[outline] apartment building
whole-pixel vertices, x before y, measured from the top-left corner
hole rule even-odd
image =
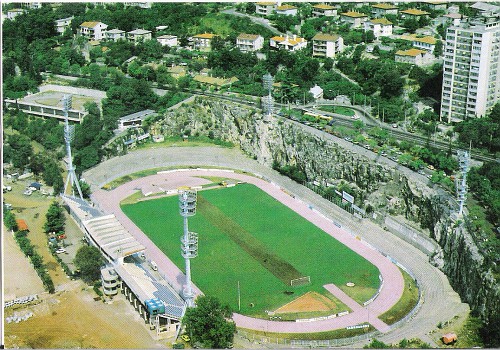
[[[313,57],[327,57],[332,58],[344,49],[343,39],[340,35],[330,34],[318,33],[312,38],[313,48]]]
[[[240,33],[236,39],[236,46],[243,52],[250,52],[257,51],[263,48],[264,40],[264,39],[261,35],[250,34]]]
[[[458,26],[449,27],[446,34],[446,41],[444,51],[443,82],[440,120],[444,122],[452,122],[459,121],[472,117],[484,117],[489,111],[500,99],[500,72],[499,68],[500,58],[500,22],[498,14],[489,20],[485,18],[463,22]]]

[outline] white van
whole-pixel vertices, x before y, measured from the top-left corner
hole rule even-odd
[[[157,264],[152,260],[151,259],[150,264],[151,268],[155,271],[159,270],[158,269]]]

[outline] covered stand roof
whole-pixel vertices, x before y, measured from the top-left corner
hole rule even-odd
[[[114,215],[107,215],[90,219],[82,222],[86,228],[89,234],[101,249],[112,259],[116,261],[118,258],[128,256],[141,251],[145,250],[145,247],[136,240],[121,224]]]

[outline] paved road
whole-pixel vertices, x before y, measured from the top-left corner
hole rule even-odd
[[[224,13],[233,15],[241,17],[246,17],[250,18],[253,22],[261,25],[265,27],[274,33],[278,35],[283,35],[279,31],[270,24],[269,20],[260,17],[252,16],[248,14],[241,13],[232,8],[233,9],[229,9],[222,11]]]
[[[420,284],[424,300],[422,307],[411,321],[379,338],[386,342],[394,342],[404,338],[418,337],[432,344],[432,340],[427,334],[431,331],[435,330],[438,323],[448,321],[456,315],[467,313],[469,309],[467,304],[461,303],[458,295],[451,287],[445,275],[436,268],[429,264],[427,256],[414,247],[367,220],[359,221],[339,208],[310,190],[245,156],[239,150],[214,147],[171,147],[169,148],[156,148],[135,151],[124,156],[109,159],[96,167],[85,172],[84,176],[91,185],[94,190],[114,179],[133,172],[161,166],[179,166],[208,165],[238,169],[253,173],[261,174],[281,186],[288,189],[304,201],[310,203],[316,208],[374,246],[380,249],[394,258],[413,272]]]

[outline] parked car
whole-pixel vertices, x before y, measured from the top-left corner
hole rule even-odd
[[[56,250],[56,252],[57,254],[66,253],[66,250],[64,248],[60,248]]]

